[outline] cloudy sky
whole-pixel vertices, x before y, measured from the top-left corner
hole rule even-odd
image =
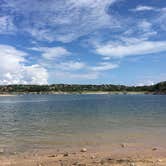
[[[74,0],[0,0],[0,84],[47,84],[58,83],[101,84],[116,84],[135,85],[152,84],[157,82],[166,80],[166,0]]]

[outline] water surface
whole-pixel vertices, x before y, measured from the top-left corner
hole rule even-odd
[[[158,141],[161,145],[165,145],[166,135],[166,96],[154,95],[26,95],[22,96],[0,96],[0,147],[4,147],[6,151],[13,151],[24,152],[30,149],[38,149],[61,148],[83,146],[100,146],[110,144],[118,144],[123,142],[134,143],[154,144]]]

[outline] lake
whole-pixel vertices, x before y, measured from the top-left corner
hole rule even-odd
[[[34,95],[12,96],[0,96],[0,148],[4,148],[6,153],[11,152],[25,152],[34,149],[39,149],[39,150],[55,148],[68,148],[84,146],[89,147],[96,147],[105,146],[123,143],[123,142],[131,144],[137,143],[147,145],[154,145],[159,144],[163,147],[166,146],[165,142],[166,136],[166,96],[156,95],[94,95]]]

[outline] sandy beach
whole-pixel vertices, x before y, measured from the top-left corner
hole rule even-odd
[[[109,166],[161,166],[165,166],[166,164],[166,149],[161,147],[155,147],[149,148],[133,146],[125,144],[122,144],[115,147],[100,148],[90,149],[86,148],[76,149],[70,149],[62,150],[58,149],[54,150],[46,150],[42,151],[36,150],[27,153],[4,155],[1,152],[0,161],[0,166],[75,166],[102,166],[100,165]]]
[[[125,156],[117,157],[113,155],[107,155],[95,153],[85,153],[87,154],[76,153],[72,152],[74,153],[59,154],[41,155],[37,155],[31,156],[33,155],[27,155],[15,157],[1,157],[0,160],[0,166],[73,166],[71,165],[80,166],[98,166],[102,165],[109,166],[107,165],[116,166],[165,166],[166,164],[166,157],[129,157]]]
[[[13,96],[17,96],[13,94],[0,94],[0,98],[1,96],[4,97],[2,96],[6,97],[4,96],[8,97]]]

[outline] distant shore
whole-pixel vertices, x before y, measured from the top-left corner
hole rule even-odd
[[[10,96],[23,95],[27,95],[31,94],[34,95],[32,94],[37,95],[49,95],[58,94],[56,95],[61,94],[96,94],[100,95],[104,94],[121,95],[132,95],[136,94],[134,95],[141,94],[152,94],[154,93],[142,92],[124,92],[114,91],[110,92],[109,90],[109,92],[101,91],[85,91],[83,92],[23,92],[17,93],[19,92],[5,93],[0,93],[0,96]]]
[[[87,84],[61,84],[33,85],[15,84],[17,85],[0,85],[0,94],[15,94],[13,95],[22,94],[166,94],[166,81],[152,85],[142,86],[129,86],[123,85],[103,84],[99,85]]]
[[[4,93],[0,93],[0,96],[9,96],[24,95],[31,95],[29,94],[36,95],[51,95],[52,93],[52,95],[56,94],[54,95],[63,94],[91,94],[102,95],[106,94],[115,95],[143,95],[141,94],[150,95],[165,95],[165,93],[150,92],[142,91],[139,92],[135,91],[130,91],[126,92],[120,91],[91,91],[75,92],[66,92],[60,91],[58,92],[20,92]]]
[[[0,96],[16,96],[16,94],[13,94],[8,93],[4,94],[0,94]]]

